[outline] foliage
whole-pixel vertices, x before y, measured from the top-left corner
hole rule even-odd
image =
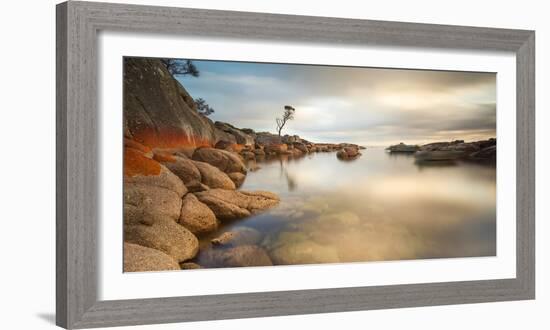
[[[215,112],[215,110],[207,104],[205,100],[201,98],[198,98],[194,100],[197,107],[197,111],[201,114],[208,116],[213,113]]]
[[[166,66],[167,69],[173,76],[178,75],[190,75],[194,77],[199,77],[200,73],[198,69],[191,60],[175,59],[161,59],[162,63]]]

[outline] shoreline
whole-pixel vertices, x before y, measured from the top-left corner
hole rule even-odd
[[[336,153],[336,159],[348,161],[360,156],[359,146],[348,144],[305,143],[298,136],[289,140],[286,136],[287,143],[269,145],[266,153],[258,155],[255,151],[266,149],[266,145],[237,146],[218,144],[218,148],[205,147],[189,148],[151,149],[132,140],[125,139],[125,148],[141,154],[144,162],[157,162],[160,170],[154,173],[136,172],[136,167],[125,160],[125,169],[129,165],[129,175],[125,177],[125,246],[131,254],[136,248],[131,243],[166,254],[161,259],[157,254],[154,259],[165,260],[163,265],[153,260],[146,260],[147,270],[199,269],[222,263],[227,267],[260,266],[273,265],[269,253],[257,245],[259,233],[251,228],[240,227],[218,233],[220,226],[233,225],[238,221],[264,212],[280,203],[279,195],[266,191],[244,191],[240,189],[249,172],[261,169],[257,164],[271,160],[276,161],[285,158],[298,159],[314,153]],[[413,154],[418,162],[417,153],[462,150],[467,143],[452,141],[420,146]],[[137,217],[130,205],[140,208],[132,194],[135,186],[151,188],[142,192],[141,198],[159,199],[155,194],[161,194],[159,202],[162,207],[145,205]],[[338,154],[353,150],[358,155],[345,160]],[[176,190],[179,186],[181,196],[170,194],[165,190]],[[496,147],[496,141],[490,140],[491,145],[473,152]],[[297,143],[304,144],[306,152],[294,147]],[[446,158],[427,161],[437,163],[448,162]],[[182,200],[181,206],[169,207],[178,199]],[[164,223],[164,229],[155,229],[158,223]],[[249,243],[232,246],[236,240]],[[165,220],[167,207],[173,211]],[[127,266],[128,271],[135,271],[137,266]],[[127,260],[135,260],[136,256],[129,255]],[[201,263],[197,259],[199,253],[207,251],[201,255]],[[149,254],[141,251],[142,257]],[[172,260],[167,265],[166,260]],[[173,268],[176,263],[179,268]]]
[[[159,59],[125,59],[124,75],[124,271],[158,271],[202,268],[195,261],[200,249],[199,238],[214,232],[223,224],[259,214],[280,204],[279,196],[268,191],[244,191],[239,189],[246,180],[248,172],[257,170],[246,165],[248,161],[282,157],[300,158],[313,153],[336,153],[335,158],[343,162],[349,162],[361,157],[362,146],[349,143],[315,143],[294,135],[280,135],[267,132],[257,132],[249,128],[238,128],[228,123],[213,121],[199,112],[195,100],[167,70]],[[272,260],[265,250],[254,244],[258,236],[252,229],[230,233],[223,233],[209,242],[216,246],[209,257],[213,260],[223,260],[229,267],[273,265]],[[469,158],[482,160],[496,158],[496,139],[488,150],[474,144],[454,141],[425,145],[422,151],[429,156],[422,160],[438,160],[467,151]],[[250,244],[231,246],[236,237]]]
[[[187,262],[196,256],[199,250],[198,236],[215,231],[221,223],[247,217],[273,207],[280,202],[277,195],[264,191],[251,192],[239,190],[249,170],[244,164],[245,160],[281,155],[300,157],[313,152],[343,151],[339,157],[346,160],[359,157],[360,146],[349,144],[313,143],[297,136],[279,135],[247,129],[239,129],[228,123],[214,122],[199,112],[194,99],[158,59],[126,58],[124,67],[124,271],[145,271],[178,269],[185,264],[185,268],[198,268]],[[247,259],[260,264],[270,263],[265,253],[256,249],[247,248],[237,253],[241,261]],[[252,265],[247,260],[242,265]]]
[[[134,260],[134,265],[125,262],[125,271],[173,270],[176,263],[182,269],[196,269],[204,267],[195,262],[201,246],[205,244],[204,237],[210,237],[221,225],[261,213],[279,204],[279,196],[267,191],[244,191],[239,189],[245,180],[248,172],[258,170],[245,165],[251,161],[255,163],[283,157],[300,158],[313,153],[335,153],[339,160],[353,160],[361,155],[359,151],[362,147],[347,143],[313,143],[296,136],[280,136],[264,132],[256,134],[248,128],[249,135],[231,125],[231,133],[242,138],[252,137],[250,144],[246,145],[219,140],[214,148],[205,146],[174,148],[150,148],[130,138],[125,138],[124,224],[125,260]],[[272,265],[271,259],[262,248],[251,245],[230,248],[231,234],[242,237],[242,233],[225,233],[220,237],[213,237],[210,243],[225,249],[215,249],[210,259],[234,260],[228,263],[235,266],[251,266]],[[155,260],[135,261],[147,255],[155,256]],[[142,248],[157,250],[146,254]],[[156,252],[165,253],[161,259]],[[257,236],[250,229],[247,234]],[[157,260],[164,260],[160,265]]]
[[[465,161],[490,164],[496,164],[497,143],[496,138],[490,138],[485,140],[466,142],[463,140],[456,140],[448,142],[434,142],[422,145],[414,145],[406,144],[402,142],[398,144],[387,147],[386,150],[391,153],[405,153],[414,155],[417,162],[426,162]]]

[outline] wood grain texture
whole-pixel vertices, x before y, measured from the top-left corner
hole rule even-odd
[[[59,5],[57,14],[62,18],[58,26],[58,56],[64,61],[57,67],[62,74],[59,81],[59,88],[57,116],[57,146],[58,150],[57,161],[61,164],[58,168],[57,191],[57,227],[58,257],[56,273],[58,277],[56,281],[57,295],[61,297],[62,311],[56,315],[56,323],[66,327],[73,327],[97,301],[97,256],[98,190],[97,163],[98,133],[97,126],[98,114],[96,104],[96,65],[95,58],[96,31],[90,28],[89,19],[82,6],[66,3]]]
[[[67,297],[68,287],[66,286],[67,280],[67,241],[68,239],[66,231],[67,225],[67,197],[66,193],[67,181],[67,150],[66,146],[67,140],[66,131],[67,95],[68,97],[67,78],[67,3],[57,6],[56,11],[56,35],[57,39],[56,46],[56,193],[56,296],[56,318],[57,324],[66,327],[68,318],[67,311]]]
[[[174,8],[83,2],[68,2],[57,6],[57,227],[56,272],[57,324],[66,328],[78,328],[222,319],[436,305],[527,299],[533,299],[535,292],[534,236],[535,180],[534,55],[535,36],[532,31],[316,17]],[[306,43],[403,46],[494,51],[514,51],[517,58],[517,277],[513,279],[310,290],[111,301],[97,301],[98,197],[104,187],[99,187],[97,171],[99,142],[97,100],[97,32],[103,30],[186,35]]]
[[[517,81],[516,130],[517,141],[516,152],[516,196],[517,200],[516,211],[516,229],[517,241],[516,266],[517,277],[526,292],[531,298],[535,299],[535,165],[535,33],[533,32],[525,41],[516,53],[516,77]]]
[[[412,46],[438,48],[492,50],[503,50],[516,51],[529,35],[530,31],[518,30],[486,28],[367,20],[258,13],[214,10],[192,9],[116,4],[94,3],[80,3],[93,17],[93,23],[102,29],[151,33],[159,33],[201,36],[212,36],[228,38],[264,39],[281,40],[285,42],[315,43],[371,45]]]

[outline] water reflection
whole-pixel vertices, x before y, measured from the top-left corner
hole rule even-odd
[[[418,168],[420,170],[425,169],[423,168],[438,167],[448,167],[457,166],[458,162],[455,160],[441,160],[435,161],[419,160],[415,160],[414,163]]]
[[[395,158],[414,158],[414,153],[410,152],[391,152],[387,151],[385,152],[388,157]]]
[[[353,162],[359,159],[361,157],[356,157],[352,158],[337,158],[337,160],[343,163],[346,163]]]
[[[491,256],[496,254],[496,169],[491,167],[465,163],[433,164],[417,163],[409,154],[389,154],[381,148],[370,148],[354,161],[343,163],[337,159],[335,153],[319,153],[300,158],[288,157],[259,161],[255,164],[261,170],[249,172],[242,190],[266,190],[278,193],[282,200],[279,206],[263,214],[234,222],[220,229],[220,233],[236,227],[255,228],[263,237],[257,244],[268,253],[274,264],[296,264],[451,257]]]

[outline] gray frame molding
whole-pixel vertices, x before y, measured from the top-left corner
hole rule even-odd
[[[57,5],[57,165],[57,174],[56,323],[64,328],[80,328],[269,316],[452,304],[535,299],[535,31],[423,24],[349,19],[206,10],[84,2],[67,2]],[[511,51],[517,55],[517,278],[509,279],[291,291],[109,301],[98,301],[97,242],[98,197],[100,193],[97,179],[98,133],[97,94],[97,34],[100,30],[154,33],[168,33],[209,37],[240,38],[307,43],[367,44],[455,49]]]

